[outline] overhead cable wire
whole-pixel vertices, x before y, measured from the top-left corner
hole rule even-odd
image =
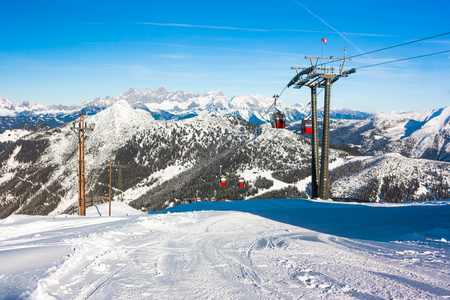
[[[266,111],[263,117],[265,119],[266,118],[269,111],[272,107],[273,106],[273,102],[272,104]]]
[[[444,33],[428,37],[400,44],[387,47],[376,50],[370,51],[365,53],[354,55],[348,58],[360,57],[358,56],[366,55],[387,50],[398,47],[407,45],[418,42],[434,38],[450,34],[450,32],[445,32],[447,33]]]
[[[272,103],[272,104],[266,111],[264,115],[264,118],[268,116],[267,115],[269,111],[272,107],[273,105],[274,107],[274,103]],[[274,97],[277,96],[279,98],[284,92],[288,86],[286,85],[283,90],[282,90],[280,94],[276,95],[274,95]]]
[[[305,110],[309,105],[310,107],[311,101],[303,107],[300,111],[297,111],[297,113],[294,118],[295,121],[302,112],[303,114],[304,109]]]
[[[281,96],[288,86],[286,85],[280,94],[278,94],[279,98]]]
[[[369,65],[358,67],[354,68],[356,69],[359,69],[371,67],[387,64],[403,61],[415,59],[424,57],[436,55],[450,52],[450,50],[445,50],[447,51],[442,51],[433,53],[416,56],[412,57],[395,60],[384,62]]]
[[[428,37],[399,44],[383,48],[367,52],[351,56],[347,57],[348,58],[353,58],[374,53],[383,51],[399,47],[427,40],[439,37],[450,34],[450,32],[445,32],[447,33],[444,33]],[[344,59],[337,59],[335,60],[330,62],[318,64],[318,65],[315,66],[321,65],[328,64],[335,62],[337,62],[342,60]]]

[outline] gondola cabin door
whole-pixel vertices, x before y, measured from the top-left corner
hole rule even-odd
[[[221,176],[220,179],[220,186],[221,186],[225,187],[226,185],[226,176]]]
[[[301,126],[301,133],[304,134],[312,134],[312,120],[310,119],[302,119]]]

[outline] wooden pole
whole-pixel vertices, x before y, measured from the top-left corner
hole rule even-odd
[[[78,211],[79,215],[86,216],[86,205],[85,182],[85,159],[84,150],[85,130],[87,130],[87,127],[84,121],[84,116],[81,110],[79,114],[80,119],[78,128],[75,121],[71,128],[77,135],[79,144],[78,155],[79,155],[78,160],[79,165],[78,168]]]
[[[109,186],[109,216],[111,216],[111,191],[112,179],[111,181],[112,175],[112,158],[110,158],[110,169]]]
[[[81,148],[80,131],[78,131],[78,143],[79,141],[78,148],[78,215],[82,215],[82,203],[81,184],[81,169],[82,171],[81,162]]]

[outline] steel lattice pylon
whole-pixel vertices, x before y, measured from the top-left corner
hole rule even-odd
[[[354,68],[347,71],[342,71],[348,58],[305,56],[310,60],[311,67],[293,67],[290,69],[295,69],[297,73],[288,84],[287,87],[293,86],[298,89],[304,86],[310,87],[311,91],[311,106],[312,128],[312,157],[311,168],[312,172],[311,187],[311,198],[320,198],[325,200],[329,199],[329,144],[330,106],[330,99],[331,85],[342,77],[346,77],[356,71]],[[320,168],[319,172],[318,144],[319,146],[318,133],[317,108],[317,88],[325,88],[324,105],[323,132],[322,139],[322,148]],[[313,59],[320,60],[324,59],[343,60],[343,64],[339,69],[339,73],[333,73],[335,68],[320,67],[316,64],[314,64]],[[319,177],[319,182],[316,181]]]

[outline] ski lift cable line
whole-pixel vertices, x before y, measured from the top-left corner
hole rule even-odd
[[[294,120],[297,119],[298,116],[302,113],[303,113],[304,109],[305,110],[309,105],[310,107],[311,101],[303,107],[300,111],[298,111],[294,119]],[[311,116],[311,112],[308,116],[308,118],[310,114]]]
[[[268,108],[264,114],[263,118],[265,119],[266,118],[268,113],[272,107],[273,105],[274,107],[274,103],[273,102],[269,108]],[[286,85],[281,92],[282,93],[277,94],[279,95],[276,94],[273,96],[279,98],[284,92],[288,86],[289,85]]]
[[[279,95],[278,93],[279,98],[282,94],[283,94],[287,87],[287,84]]]
[[[450,32],[445,32],[447,33],[444,33],[428,37],[411,41],[383,48],[367,52],[351,56],[347,57],[348,58],[353,58],[374,53],[383,51],[411,44],[418,42],[424,41],[426,40],[435,38],[443,36],[450,34]],[[343,60],[341,59],[337,59],[335,60],[330,62],[318,64],[316,64],[316,66],[333,63],[336,62]]]
[[[369,65],[353,68],[355,69],[359,69],[372,67],[381,65],[393,63],[397,62],[410,60],[420,58],[436,55],[450,52],[450,50],[447,50],[443,51],[432,53],[422,55],[406,58],[395,60],[384,62]]]

